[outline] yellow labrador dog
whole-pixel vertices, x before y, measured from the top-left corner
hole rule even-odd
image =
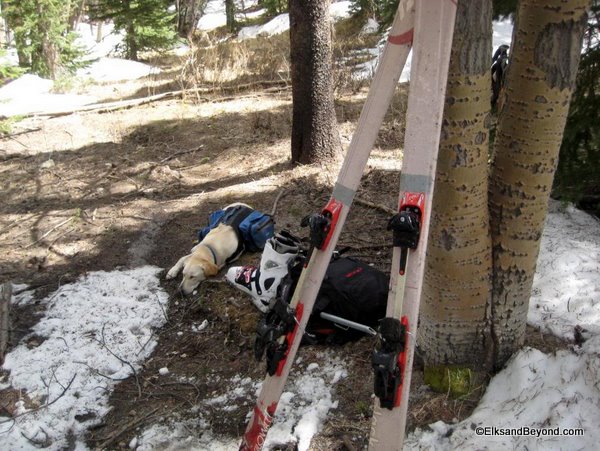
[[[187,295],[191,294],[202,281],[211,276],[215,276],[225,264],[231,262],[230,258],[235,254],[238,249],[239,241],[238,234],[231,225],[219,224],[206,235],[202,241],[191,249],[191,253],[179,259],[177,263],[167,272],[166,279],[173,279],[182,271],[183,277],[180,287],[181,291]],[[236,203],[224,208],[225,209],[239,205],[251,208],[247,204]]]

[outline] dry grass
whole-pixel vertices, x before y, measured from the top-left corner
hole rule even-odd
[[[286,33],[271,37],[262,37],[241,41],[228,40],[211,44],[209,38],[208,45],[201,45],[207,41],[205,39],[193,49],[192,55],[185,65],[183,78],[192,82],[195,86],[206,85],[221,87],[255,82],[289,80],[290,76],[289,51],[289,42]]]
[[[211,32],[198,34],[193,45],[192,55],[184,65],[181,78],[187,86],[196,87],[209,85],[215,88],[229,88],[239,85],[262,82],[290,81],[290,58],[289,37],[288,32],[273,36],[260,36],[256,38],[239,41],[226,34],[222,27]],[[363,24],[363,19],[349,18],[336,23],[334,28],[333,71],[334,85],[336,93],[349,92],[357,92],[368,83],[363,80],[356,80],[352,75],[357,65],[372,59],[372,55],[364,50],[375,47],[379,37],[375,35],[361,35],[360,30]]]

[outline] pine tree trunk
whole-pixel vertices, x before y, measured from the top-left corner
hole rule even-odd
[[[138,59],[138,51],[135,30],[134,24],[131,21],[127,28],[126,35],[126,58],[135,61],[139,60]]]
[[[44,8],[45,5],[39,2],[36,5],[36,10],[38,14],[38,19],[36,23],[39,41],[38,44],[32,53],[32,68],[35,72],[49,77],[54,80],[57,76],[58,64],[58,52],[56,48],[56,44],[50,36],[50,30],[52,26],[52,20],[59,20],[54,16],[55,11],[50,11],[49,8]]]
[[[191,39],[192,36],[196,28],[199,18],[199,14],[202,2],[201,0],[180,0],[177,2],[178,16],[178,35],[184,38]]]
[[[235,7],[234,0],[225,0],[226,16],[226,25],[228,29],[232,32],[235,30]]]
[[[6,32],[7,42],[9,41],[10,33],[12,32],[15,43],[16,51],[17,51],[18,63],[20,67],[29,67],[31,63],[29,56],[25,50],[28,44],[27,41],[27,35],[23,31],[17,32],[16,30],[23,26],[23,17],[14,11],[14,4],[12,10],[8,8],[6,4],[2,1],[2,7],[5,23],[7,28]],[[10,12],[6,13],[8,9]]]
[[[69,30],[72,31],[76,30],[80,22],[83,17],[86,6],[86,0],[77,0],[76,6],[72,9],[71,14],[69,18]]]
[[[499,117],[490,184],[490,208],[493,251],[493,295],[491,309],[495,364],[500,366],[523,344],[529,301],[544,222],[571,95],[574,86],[580,54],[583,31],[586,24],[590,0],[575,0],[567,2],[560,0],[540,1],[522,0],[519,7],[505,90],[506,99]]]
[[[331,69],[332,53],[332,42],[329,15],[329,0],[289,0],[291,65],[293,108],[292,133],[291,145],[292,149],[292,162],[306,164],[314,163],[332,159],[341,147],[336,120],[333,96],[333,85]]]
[[[490,107],[490,77],[492,0],[473,2],[459,0],[448,77],[445,106],[431,218],[419,329],[419,345],[424,354],[425,365],[459,365],[477,362],[488,362],[487,350],[489,329],[487,306],[490,298],[491,250],[487,193],[489,136],[487,123]]]

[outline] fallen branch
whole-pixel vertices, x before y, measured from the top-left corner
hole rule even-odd
[[[40,426],[39,428],[44,435],[46,437],[42,440],[36,440],[28,436],[23,432],[25,431],[20,431],[21,436],[23,437],[29,442],[37,448],[46,448],[50,446],[51,445],[51,441],[49,439],[48,433]]]
[[[137,372],[131,363],[127,361],[120,357],[111,350],[106,343],[104,331],[105,329],[106,323],[104,323],[101,332],[102,341],[101,342],[97,340],[109,353],[123,364],[127,365],[132,371],[135,378],[136,383],[138,392],[138,397],[141,398],[142,392],[141,386]]]
[[[44,111],[33,112],[22,115],[23,118],[37,117],[41,117],[45,116],[54,118],[83,112],[93,112],[102,113],[109,112],[121,109],[129,108],[165,99],[171,98],[180,97],[184,91],[175,91],[155,95],[143,98],[101,103],[86,105],[82,107],[66,110]]]
[[[182,98],[184,95],[198,93],[210,93],[218,91],[237,91],[252,88],[250,87],[275,85],[286,86],[290,83],[283,81],[276,81],[268,82],[268,81],[230,87],[216,88],[197,88],[174,91],[163,93],[141,98],[110,102],[92,104],[68,110],[42,111],[27,113],[19,116],[23,118],[38,117],[48,116],[46,117],[59,117],[84,112],[89,112],[104,113],[132,107],[167,99],[176,98]],[[6,116],[0,116],[0,119],[6,119]]]
[[[61,227],[74,219],[74,217],[72,216],[58,224],[51,229],[47,232],[42,235],[39,239],[32,243],[26,246],[24,249],[27,249],[33,246],[44,239],[44,238],[57,229]]]
[[[63,390],[60,395],[58,395],[55,399],[48,403],[43,405],[14,416],[11,418],[1,421],[0,420],[0,425],[8,422],[13,421],[17,418],[43,409],[49,407],[63,397],[68,390],[72,384],[76,377],[77,373],[73,375],[73,376],[67,385]]]
[[[158,163],[159,165],[164,163],[178,156],[194,152],[199,150],[203,148],[204,147],[203,143],[202,145],[196,147],[192,149],[180,151],[173,154],[169,156],[164,158]]]
[[[38,131],[42,130],[39,126],[38,128],[36,128],[25,130],[19,132],[8,134],[4,134],[0,135],[0,139],[12,139],[13,137]]]
[[[161,408],[157,407],[150,412],[143,416],[133,419],[118,429],[112,434],[102,442],[98,445],[97,449],[103,449],[107,448],[111,445],[122,435],[131,429],[133,429],[153,415]]]
[[[285,190],[281,190],[278,194],[274,202],[273,207],[271,211],[271,216],[274,218],[278,203],[280,199],[284,193]]]
[[[391,208],[384,205],[378,204],[376,204],[358,197],[355,197],[355,202],[364,206],[380,210],[386,213],[393,214],[397,213],[398,212]]]
[[[104,374],[95,368],[91,366],[87,363],[82,361],[73,361],[73,363],[80,364],[85,366],[91,371],[95,374],[101,377],[114,381],[123,381],[129,378],[129,376],[121,378],[115,378]]]
[[[0,230],[0,234],[2,234],[6,231],[7,231],[16,225],[20,224],[32,218],[34,214],[31,214],[24,218],[18,218],[6,226],[1,229]]]
[[[356,250],[379,249],[384,249],[388,248],[393,247],[393,243],[387,243],[385,244],[376,244],[362,245],[344,244],[344,247],[346,247],[356,251]]]

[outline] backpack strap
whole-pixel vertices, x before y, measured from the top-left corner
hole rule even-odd
[[[221,221],[223,224],[231,226],[234,230],[238,239],[238,247],[231,257],[226,260],[227,265],[239,257],[245,249],[245,245],[243,237],[240,231],[240,225],[254,210],[248,206],[238,205],[226,209]]]

